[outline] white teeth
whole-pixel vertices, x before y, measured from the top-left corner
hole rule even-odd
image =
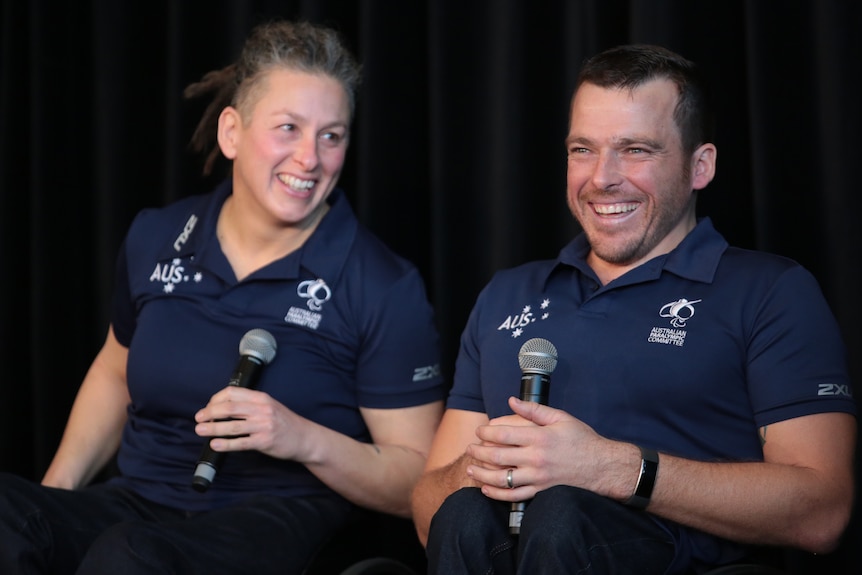
[[[614,204],[610,205],[604,204],[594,204],[594,208],[597,213],[603,215],[618,214],[633,211],[637,208],[637,203],[632,203],[630,204]]]
[[[313,180],[303,180],[289,175],[285,176],[280,174],[278,177],[280,181],[293,188],[299,190],[306,190],[312,188],[316,182]]]

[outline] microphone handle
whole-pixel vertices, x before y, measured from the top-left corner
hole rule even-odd
[[[191,486],[198,492],[204,492],[209,488],[224,458],[225,452],[215,452],[210,446],[210,440],[207,440],[198,459]],[[248,355],[242,355],[227,385],[246,388],[253,388],[259,377],[263,363],[258,358]],[[216,420],[229,422],[230,418]]]
[[[235,370],[227,384],[230,385],[245,388],[254,388],[260,375],[263,364],[262,360],[254,356],[248,355],[242,355]]]
[[[521,381],[520,399],[524,401],[532,401],[543,405],[547,405],[548,401],[550,378],[548,374],[541,372],[537,372],[523,371]],[[512,502],[509,517],[509,533],[517,536],[520,532],[520,527],[526,507],[526,502]]]
[[[544,405],[548,404],[550,378],[547,374],[540,372],[530,372],[526,371],[522,373],[520,397],[521,400],[535,402]]]

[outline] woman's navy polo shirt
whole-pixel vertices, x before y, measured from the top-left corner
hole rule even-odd
[[[423,404],[446,397],[438,366],[439,342],[423,281],[414,266],[394,253],[358,223],[343,193],[336,189],[329,199],[330,209],[303,247],[238,282],[215,237],[219,210],[232,189],[228,181],[211,194],[187,198],[163,209],[143,210],[133,222],[118,260],[117,286],[112,324],[118,341],[129,348],[127,379],[132,400],[118,458],[122,476],[115,481],[158,503],[193,511],[223,506],[255,492],[294,496],[331,492],[301,464],[272,458],[255,451],[229,453],[211,487],[204,495],[191,489],[191,478],[204,441],[194,433],[194,414],[218,391],[226,386],[239,358],[239,342],[250,328],[266,329],[277,339],[277,357],[263,369],[257,387],[300,415],[363,442],[371,440],[358,408],[398,408]]]

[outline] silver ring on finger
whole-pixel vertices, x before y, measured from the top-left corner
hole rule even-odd
[[[514,487],[513,473],[514,469],[511,468],[507,470],[506,481],[507,486],[509,489],[513,489]]]

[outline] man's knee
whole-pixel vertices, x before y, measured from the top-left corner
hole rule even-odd
[[[641,559],[658,568],[670,564],[675,554],[674,544],[669,534],[645,513],[627,508],[619,503],[585,490],[568,486],[556,486],[538,493],[528,506],[521,527],[522,549],[525,561],[539,560],[550,561],[553,556],[560,564],[593,565],[598,569],[594,572],[639,572]]]
[[[430,529],[431,533],[449,532],[476,532],[466,524],[471,522],[484,523],[489,515],[489,499],[477,488],[462,488],[447,497],[432,518]]]
[[[436,572],[482,573],[489,572],[506,573],[513,572],[513,538],[508,532],[508,514],[509,504],[488,498],[477,488],[464,488],[450,495],[443,503],[431,522],[427,550],[430,567]]]
[[[447,497],[435,514],[433,518],[446,517],[444,518],[453,517],[458,521],[462,520],[466,511],[472,511],[481,512],[487,506],[488,498],[484,496],[478,488],[467,487],[454,492]]]
[[[596,512],[593,499],[599,497],[591,492],[576,488],[565,486],[555,486],[539,492],[529,502],[522,522],[521,531],[523,536],[529,534],[539,538],[550,544],[555,537],[571,538],[582,530],[581,524],[585,521],[589,523]]]

